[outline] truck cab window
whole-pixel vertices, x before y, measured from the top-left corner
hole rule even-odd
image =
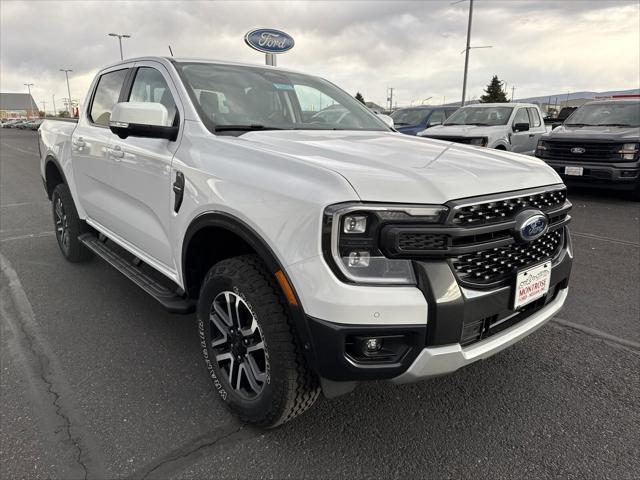
[[[520,108],[516,113],[513,121],[513,125],[515,125],[519,123],[526,123],[528,124],[530,122],[528,113],[526,108]]]
[[[126,68],[104,74],[100,78],[97,85],[90,112],[90,119],[95,124],[108,127],[112,108],[117,103],[124,81],[127,72]]]
[[[173,125],[177,109],[176,105],[170,90],[162,74],[156,69],[149,67],[140,67],[137,72],[128,101],[133,102],[142,102],[159,103],[167,108],[168,114],[167,126]]]

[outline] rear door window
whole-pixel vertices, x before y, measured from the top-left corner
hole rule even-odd
[[[124,69],[103,74],[99,79],[91,106],[90,115],[90,120],[95,124],[102,126],[108,126],[112,109],[118,101],[123,84],[128,70]]]

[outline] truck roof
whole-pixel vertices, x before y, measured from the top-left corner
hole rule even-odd
[[[480,103],[468,105],[465,105],[465,107],[472,107],[476,108],[485,107],[538,107],[538,105],[531,103],[520,103],[503,102],[499,103]]]
[[[103,70],[117,66],[141,61],[156,61],[162,63],[185,62],[212,63],[210,64],[228,65],[274,69],[280,71],[284,71],[296,73],[305,73],[303,72],[286,68],[278,67],[274,67],[262,64],[252,64],[222,60],[199,58],[178,57],[156,56],[144,56],[142,57],[137,57],[112,63],[101,68],[100,70]]]

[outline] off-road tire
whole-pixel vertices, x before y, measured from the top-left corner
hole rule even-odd
[[[78,236],[91,230],[79,217],[72,197],[67,185],[60,183],[54,189],[52,195],[52,212],[56,238],[61,251],[64,257],[69,261],[75,263],[85,262],[92,258],[92,253],[78,240]],[[57,213],[58,201],[61,201],[64,226],[64,237],[61,229],[62,227],[59,222],[59,210]]]
[[[267,428],[278,426],[301,414],[314,404],[320,392],[318,378],[307,369],[301,349],[296,340],[288,307],[278,284],[257,255],[244,255],[220,261],[211,268],[203,281],[198,302],[197,317],[201,347],[207,369],[216,390],[223,403],[244,422]],[[253,399],[244,398],[228,383],[226,374],[221,371],[211,346],[212,328],[209,320],[213,302],[217,295],[226,291],[234,292],[243,299],[257,322],[264,342],[268,366],[266,379],[259,394]]]

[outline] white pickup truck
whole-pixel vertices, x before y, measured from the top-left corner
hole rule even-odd
[[[323,79],[278,68],[198,60],[150,57],[130,60],[101,69],[93,82],[77,123],[46,120],[39,130],[42,178],[52,206],[57,241],[63,255],[73,263],[100,256],[172,312],[186,314],[196,311],[199,332],[197,344],[220,399],[245,421],[270,428],[287,421],[311,407],[321,390],[329,398],[351,391],[358,381],[385,379],[401,384],[451,372],[506,348],[547,322],[564,305],[573,257],[568,229],[570,204],[558,174],[538,159],[399,134],[348,94]],[[339,116],[320,116],[316,113],[332,103],[348,112]]]
[[[459,109],[454,113],[441,125],[419,132],[418,136],[514,152],[533,156],[540,137],[552,129],[544,124],[542,113],[537,105],[525,103],[487,103],[466,106]]]

